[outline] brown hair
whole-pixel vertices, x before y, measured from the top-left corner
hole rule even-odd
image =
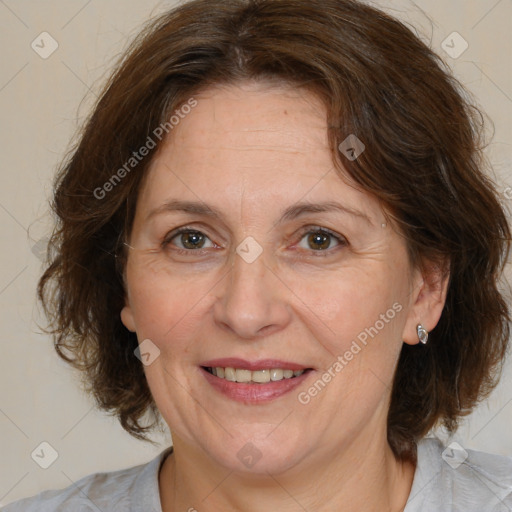
[[[101,408],[115,413],[126,431],[143,440],[160,419],[140,362],[134,355],[138,339],[121,324],[119,313],[124,303],[123,270],[126,256],[122,244],[131,229],[138,192],[152,156],[159,146],[154,131],[196,92],[212,84],[225,84],[247,79],[274,80],[308,88],[321,98],[327,108],[329,133],[334,162],[341,163],[338,146],[349,134],[357,134],[367,149],[357,160],[342,159],[345,170],[360,187],[380,199],[406,238],[413,263],[449,261],[450,280],[445,309],[427,345],[403,346],[395,377],[388,419],[388,440],[397,458],[415,460],[415,443],[440,421],[453,431],[459,419],[494,387],[507,349],[510,312],[497,286],[509,248],[510,231],[493,185],[483,172],[482,139],[483,119],[460,85],[450,74],[446,65],[402,23],[367,5],[353,0],[193,0],[163,15],[138,36],[106,86],[72,153],[63,164],[57,179],[53,207],[59,221],[50,243],[49,265],[39,283],[39,294],[52,325],[57,353],[84,373],[84,380]],[[120,173],[119,169],[151,138],[156,144],[146,157]],[[144,413],[151,412],[153,424],[143,425]]]

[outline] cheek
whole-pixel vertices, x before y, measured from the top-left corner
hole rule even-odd
[[[301,399],[314,401],[320,409],[310,409],[318,416],[335,414],[346,425],[371,414],[387,400],[397,362],[402,345],[401,335],[404,323],[406,306],[402,305],[406,283],[396,275],[378,279],[379,274],[357,272],[355,268],[345,274],[345,278],[327,280],[303,287],[304,297],[308,296],[307,307],[303,307],[303,320],[307,314],[309,319],[304,322],[318,342],[318,351],[323,354],[318,379],[327,378],[326,393],[317,391],[325,388],[315,383],[301,390]]]
[[[309,317],[311,326],[317,324],[320,332],[329,339],[333,350],[343,349],[361,334],[362,339],[369,329],[375,337],[375,326],[378,331],[395,338],[401,331],[403,316],[399,313],[405,309],[404,302],[406,283],[402,276],[390,270],[384,271],[384,266],[376,261],[374,265],[362,266],[353,265],[327,275],[305,280],[295,279],[291,288],[298,299],[296,306],[302,311],[301,315]]]
[[[178,274],[174,276],[166,272],[154,272],[150,266],[142,263],[133,266],[127,277],[130,283],[130,302],[135,319],[139,340],[149,338],[162,350],[168,349],[170,340],[174,348],[178,345],[186,343],[199,324],[199,319],[204,317],[205,313],[210,307],[209,291],[216,282],[208,273],[194,276],[187,275],[186,279]]]

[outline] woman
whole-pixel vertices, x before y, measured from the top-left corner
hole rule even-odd
[[[151,427],[142,420],[147,412],[166,421],[174,444],[148,465],[106,474],[91,475],[62,491],[51,491],[6,507],[7,511],[27,510],[284,511],[512,511],[512,461],[424,438],[439,423],[454,432],[459,418],[491,391],[507,350],[510,311],[497,286],[511,239],[508,224],[492,183],[484,174],[480,143],[480,120],[438,58],[402,24],[365,4],[349,0],[194,0],[164,15],[139,37],[105,89],[73,155],[64,165],[57,181],[54,203],[59,222],[51,243],[50,264],[40,282],[40,296],[52,321],[58,354],[86,374],[90,391],[103,409],[115,412],[126,431],[144,440]]]

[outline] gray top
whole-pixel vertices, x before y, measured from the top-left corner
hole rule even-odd
[[[418,462],[409,499],[404,512],[512,512],[512,458],[464,449],[455,443],[445,449],[439,440],[428,438],[418,443]],[[168,448],[150,462],[131,468],[113,472],[92,474],[83,478],[74,484],[62,490],[45,491],[33,497],[17,501],[0,509],[4,512],[138,512],[162,512],[159,495],[158,476],[161,463],[173,448]]]

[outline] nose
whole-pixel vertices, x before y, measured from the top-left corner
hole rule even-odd
[[[239,337],[245,339],[252,339],[269,335],[286,327],[291,320],[291,312],[290,305],[286,302],[287,289],[277,276],[265,263],[263,254],[255,261],[250,264],[235,253],[231,270],[220,285],[221,291],[214,306],[214,317],[217,325],[234,333]]]

